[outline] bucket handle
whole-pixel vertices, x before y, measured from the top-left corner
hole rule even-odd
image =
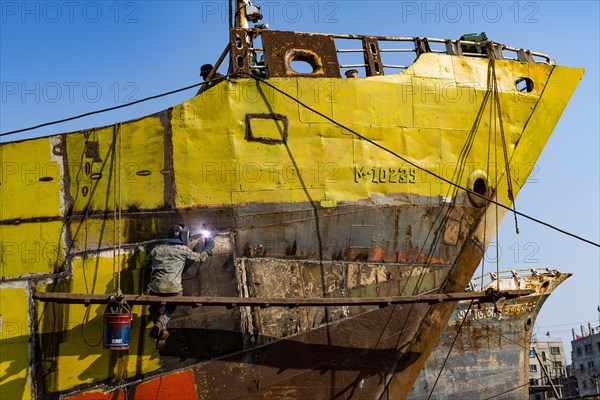
[[[131,308],[122,296],[118,295],[111,295],[107,306],[104,314],[132,314]]]

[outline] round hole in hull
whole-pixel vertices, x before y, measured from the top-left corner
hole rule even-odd
[[[516,86],[518,91],[524,93],[529,93],[533,92],[534,88],[534,84],[533,80],[527,77],[519,77],[515,80],[515,84]]]
[[[491,189],[489,184],[489,180],[486,172],[482,170],[477,170],[469,175],[467,182],[467,188],[474,193],[468,192],[468,198],[472,204],[478,207],[484,207],[487,203],[487,199],[480,197],[481,196],[489,198],[491,193]]]
[[[487,192],[487,186],[486,181],[482,178],[477,178],[474,183],[473,187],[473,191],[478,194],[485,196]]]
[[[318,54],[310,50],[302,49],[290,49],[285,56],[285,62],[288,75],[299,75],[322,74],[324,73],[322,61]]]
[[[525,323],[524,327],[525,331],[529,331],[531,329],[532,323],[532,318],[530,317],[529,316],[525,322]]]

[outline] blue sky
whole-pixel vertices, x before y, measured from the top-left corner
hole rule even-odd
[[[4,132],[132,101],[199,82],[199,65],[216,60],[227,43],[227,1],[107,1],[43,2],[1,1],[0,58],[0,81],[2,85],[0,104],[0,130]],[[599,239],[599,169],[599,57],[599,3],[595,1],[506,1],[423,2],[417,1],[310,1],[261,1],[265,20],[273,29],[400,36],[422,36],[458,39],[463,33],[482,32],[495,41],[548,54],[561,65],[586,68],[585,74],[536,166],[533,176],[517,198],[517,209],[598,243]],[[572,327],[578,329],[580,322],[600,325],[597,307],[600,302],[600,249],[522,219],[518,222],[522,233],[515,235],[512,218],[507,218],[500,230],[500,269],[548,267],[575,273],[548,300],[537,321],[538,337],[543,340],[548,330],[552,339],[562,338],[569,352]],[[104,125],[149,114],[179,103],[194,95],[192,90],[165,98],[13,137],[14,140]],[[495,249],[486,267],[495,269]]]

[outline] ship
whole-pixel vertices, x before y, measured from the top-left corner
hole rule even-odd
[[[2,308],[2,396],[21,398],[149,398],[237,398],[406,398],[457,304],[447,300],[451,293],[463,293],[504,216],[508,213],[583,74],[582,69],[559,66],[548,55],[487,40],[477,35],[460,39],[273,31],[260,23],[257,6],[240,1],[228,45],[196,96],[178,105],[145,117],[107,126],[1,144]],[[169,325],[170,339],[160,351],[151,339],[147,305],[132,300],[145,294],[149,273],[141,264],[151,247],[162,242],[172,224],[183,224],[195,234],[207,229],[215,239],[215,250],[208,263],[190,267],[183,278],[184,294],[196,302],[179,307]],[[111,295],[129,300],[133,314],[128,351],[110,351],[102,348],[104,306],[90,300]],[[345,64],[339,60],[349,53],[361,55],[363,63]],[[225,76],[217,77],[216,72],[227,58],[231,64]],[[408,56],[402,65],[386,61],[389,55]],[[341,72],[359,68],[359,78],[343,77]]]
[[[517,298],[499,300],[494,303],[486,303],[478,300],[459,302],[436,348],[431,354],[419,376],[408,398],[412,400],[423,399],[481,399],[485,398],[504,399],[526,399],[529,395],[529,368],[531,352],[531,341],[536,319],[544,303],[554,290],[572,274],[550,269],[535,268],[527,270],[512,270],[488,273],[471,281],[468,290],[476,290],[482,288],[533,289],[535,293]]]

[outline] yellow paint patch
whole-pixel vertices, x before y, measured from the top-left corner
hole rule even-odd
[[[0,399],[31,399],[29,378],[29,355],[28,350],[29,338],[28,305],[26,289],[0,288],[0,314],[1,320],[0,327]]]
[[[87,308],[82,305],[64,305],[53,303],[44,303],[40,308],[40,328],[43,362],[49,366],[45,384],[50,392],[65,390],[81,384],[94,382],[110,379],[115,381],[159,369],[158,356],[154,347],[154,340],[150,339],[146,327],[142,325],[142,316],[147,312],[146,307],[135,306],[132,311],[134,316],[132,324],[129,351],[112,351],[103,349],[102,339],[103,325],[102,317],[105,306],[91,305]],[[77,258],[73,260],[73,277],[69,283],[45,287],[46,291],[69,291],[75,293],[103,294],[113,292],[115,283],[113,272],[113,259],[108,257],[89,257],[85,259]],[[140,293],[143,289],[139,264],[144,254],[117,257],[125,271],[121,273],[122,287],[124,293]],[[118,266],[114,265],[114,270],[118,271]]]
[[[67,150],[71,180],[70,192],[74,202],[74,210],[80,212],[86,209],[106,211],[114,209],[115,200],[123,210],[160,208],[164,202],[163,194],[164,184],[164,153],[163,138],[164,128],[162,122],[157,117],[147,117],[142,119],[122,124],[121,129],[114,126],[69,135],[67,141]]]
[[[0,146],[0,182],[1,186],[0,201],[0,218],[4,220],[13,219],[23,219],[35,217],[51,217],[60,215],[61,179],[61,167],[57,161],[52,158],[52,150],[49,138],[39,138],[25,142],[5,143]]]
[[[64,245],[62,239],[63,224],[59,221],[42,223],[25,223],[17,225],[1,225],[2,235],[0,262],[2,277],[17,277],[30,274],[51,273],[62,266],[64,261]]]

